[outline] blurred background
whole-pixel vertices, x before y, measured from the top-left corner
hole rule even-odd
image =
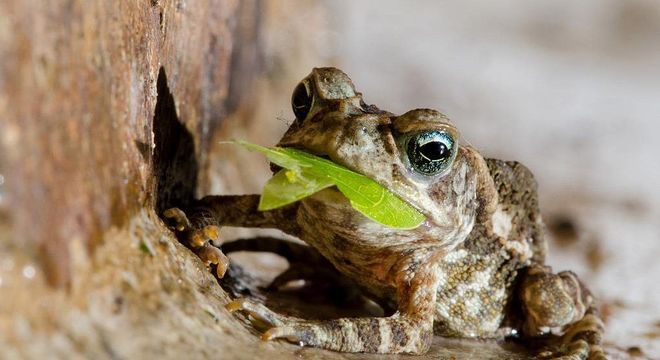
[[[421,106],[440,110],[456,123],[464,141],[490,157],[523,162],[537,177],[542,210],[552,238],[548,261],[556,271],[573,269],[601,301],[608,351],[613,358],[660,358],[660,160],[660,2],[649,0],[462,1],[250,0],[156,0],[148,2],[59,1],[11,1],[0,2],[0,321],[0,358],[61,357],[128,358],[145,355],[217,357],[215,345],[245,357],[276,353],[285,358],[293,351],[281,342],[255,345],[255,337],[221,308],[228,299],[202,265],[175,241],[156,215],[190,195],[257,193],[270,174],[263,157],[217,144],[220,139],[241,138],[266,145],[275,144],[293,118],[289,102],[292,89],[313,67],[336,66],[346,71],[367,102],[398,114]],[[186,180],[167,178],[179,163],[193,164]],[[189,158],[169,154],[162,148],[188,152]],[[226,237],[246,235],[244,230],[227,230]]]
[[[268,127],[249,134],[274,144],[293,118],[289,106],[291,89],[315,66],[336,66],[347,72],[367,102],[398,114],[419,107],[436,108],[449,116],[459,128],[464,141],[481,150],[488,157],[521,161],[533,171],[538,181],[543,214],[552,236],[548,261],[555,270],[571,269],[576,272],[601,300],[608,327],[606,339],[623,349],[638,346],[650,356],[660,357],[660,195],[660,143],[657,139],[660,119],[660,3],[653,1],[546,1],[540,2],[504,1],[493,2],[473,1],[382,1],[289,1],[268,5],[264,34],[266,78],[258,95],[255,125]],[[264,178],[256,177],[255,183],[231,190],[259,191]],[[248,136],[230,133],[226,136]]]

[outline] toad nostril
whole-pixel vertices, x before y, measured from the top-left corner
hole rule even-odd
[[[312,102],[312,97],[304,82],[300,82],[296,87],[293,92],[291,101],[292,107],[294,114],[298,120],[304,120],[307,116],[311,108]]]

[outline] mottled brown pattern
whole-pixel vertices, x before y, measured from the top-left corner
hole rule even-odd
[[[314,69],[304,81],[314,100],[306,119],[298,119],[280,141],[280,146],[291,146],[329,157],[336,162],[370,177],[419,209],[428,217],[425,224],[413,230],[392,229],[373,222],[354,210],[339,192],[331,188],[304,199],[294,206],[261,213],[255,211],[257,196],[203,198],[190,216],[194,224],[209,224],[209,213],[217,225],[277,228],[297,236],[315,249],[341,273],[359,286],[365,293],[386,306],[393,304],[397,312],[385,318],[346,318],[329,321],[308,321],[280,316],[265,308],[239,299],[228,305],[230,309],[248,312],[255,318],[279,320],[263,336],[266,340],[282,338],[336,351],[422,354],[427,351],[434,331],[440,336],[497,339],[516,333],[525,338],[540,337],[542,355],[601,358],[600,340],[603,328],[595,313],[593,298],[571,272],[555,274],[543,264],[546,246],[536,193],[536,182],[529,171],[519,163],[485,159],[472,147],[458,145],[455,155],[442,171],[432,174],[420,172],[408,157],[406,142],[415,134],[440,130],[458,139],[457,131],[444,114],[428,109],[416,109],[399,116],[382,112],[364,111],[361,96],[342,72],[335,68]],[[549,335],[550,330],[564,335]],[[522,309],[510,311],[514,305]]]
[[[363,348],[362,350],[366,352],[377,352],[378,348],[381,343],[381,338],[380,327],[378,319],[370,319],[366,322],[360,323],[357,328],[358,329],[359,339],[361,341]]]
[[[513,161],[505,161],[494,159],[487,159],[489,169],[499,196],[499,202],[508,213],[512,214],[512,233],[507,240],[528,243],[533,254],[533,262],[544,262],[547,246],[545,235],[545,226],[540,217],[537,193],[537,184],[531,172],[523,164]]]
[[[407,332],[408,330],[402,325],[399,325],[390,327],[391,335],[391,339],[392,345],[398,347],[403,348],[408,343],[409,339]]]

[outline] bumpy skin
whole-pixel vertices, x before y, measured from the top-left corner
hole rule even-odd
[[[348,318],[329,321],[308,321],[276,314],[260,304],[240,299],[229,304],[228,309],[248,312],[255,321],[270,327],[263,335],[264,339],[282,338],[306,345],[347,352],[400,353],[422,354],[428,350],[433,335],[485,339],[512,336],[539,340],[543,345],[538,357],[603,358],[600,342],[603,329],[595,308],[593,298],[572,272],[554,274],[543,264],[546,245],[543,225],[538,208],[535,182],[531,173],[521,164],[483,158],[473,147],[460,145],[456,157],[447,172],[436,176],[421,175],[412,170],[403,140],[410,134],[436,129],[458,136],[456,129],[444,115],[434,110],[417,109],[398,116],[364,103],[347,75],[335,68],[316,68],[301,83],[310,98],[310,107],[291,125],[277,146],[298,148],[330,159],[375,180],[427,215],[426,223],[413,230],[395,230],[373,222],[351,208],[347,200],[334,188],[329,188],[290,206],[266,212],[256,211],[258,196],[208,196],[185,214],[179,209],[170,209],[165,214],[205,261],[218,264],[218,272],[221,277],[227,264],[225,255],[206,240],[217,242],[217,226],[263,227],[276,228],[301,239],[309,245],[310,259],[325,259],[379,303],[396,308],[394,315],[381,318]],[[288,246],[261,239],[265,250],[289,254],[306,250]]]

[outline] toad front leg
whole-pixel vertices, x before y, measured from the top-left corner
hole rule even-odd
[[[438,280],[434,263],[419,262],[419,257],[413,262],[412,258],[405,260],[395,280],[397,288],[398,310],[395,314],[389,317],[342,318],[328,321],[310,321],[294,318],[285,318],[264,307],[241,299],[228,304],[228,309],[245,311],[254,318],[262,320],[277,319],[272,322],[273,327],[264,333],[262,338],[266,340],[281,338],[295,343],[332,350],[346,352],[361,352],[391,354],[399,353],[422,354],[429,349],[433,334],[433,318]]]
[[[292,235],[296,235],[298,231],[294,221],[298,205],[294,204],[270,211],[258,211],[259,195],[240,195],[236,196],[208,196],[198,201],[189,209],[184,212],[177,208],[168,209],[163,214],[172,224],[183,240],[207,264],[217,264],[217,275],[222,278],[229,263],[227,258],[218,247],[223,243],[218,235],[220,226],[254,227],[261,228],[273,228],[281,230]]]
[[[537,265],[528,269],[523,278],[520,297],[522,301],[525,314],[525,321],[523,332],[528,336],[534,336],[547,333],[552,329],[563,329],[563,335],[557,339],[557,343],[552,345],[558,350],[545,352],[540,357],[576,359],[605,359],[601,346],[603,331],[603,324],[597,313],[594,298],[573,272],[562,272],[554,275],[549,267]]]

